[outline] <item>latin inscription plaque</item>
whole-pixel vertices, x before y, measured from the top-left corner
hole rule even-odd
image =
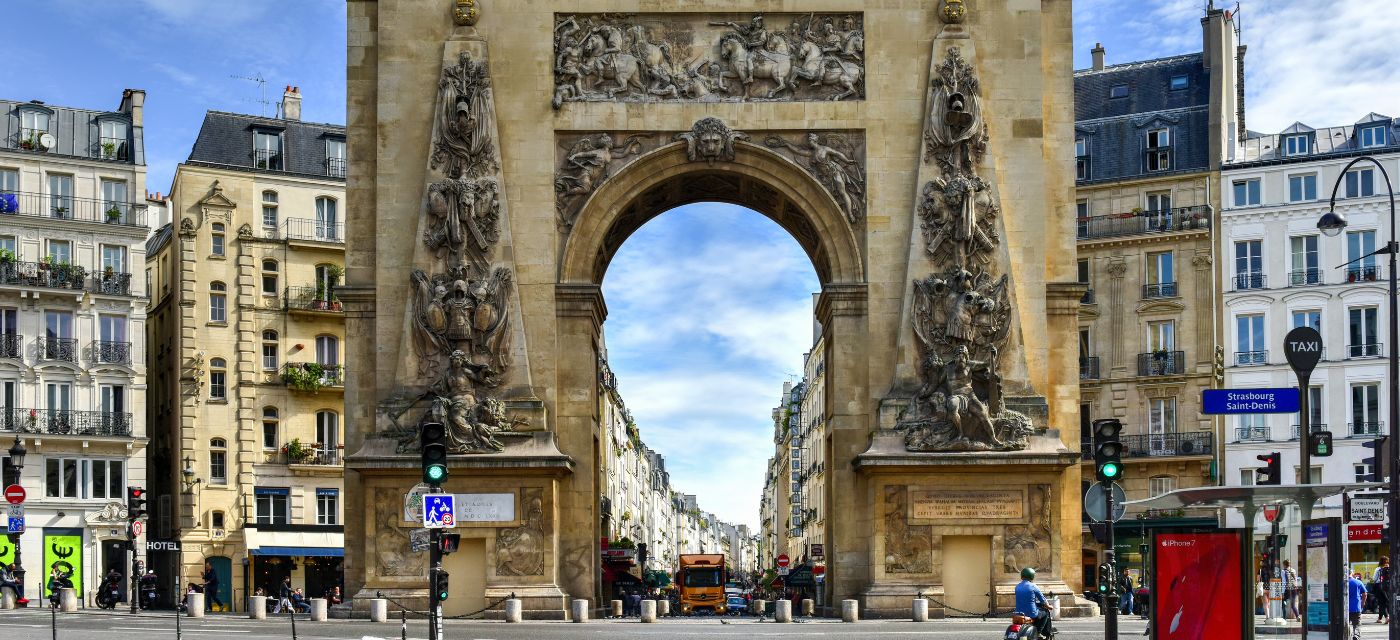
[[[910,495],[911,520],[920,521],[1012,520],[1025,520],[1025,492],[1018,489],[1002,490],[951,491],[933,490],[911,490]]]

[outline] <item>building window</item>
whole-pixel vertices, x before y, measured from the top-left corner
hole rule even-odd
[[[212,511],[210,515],[210,524],[212,529],[223,529],[225,526],[225,513],[222,511]]]
[[[102,180],[100,186],[102,197],[102,222],[127,224],[127,213],[131,206],[128,200],[127,183],[123,181]]]
[[[1262,240],[1257,240],[1235,241],[1235,290],[1242,290],[1264,288],[1264,276],[1262,268]]]
[[[1386,128],[1383,126],[1370,126],[1362,128],[1358,131],[1358,136],[1360,140],[1360,146],[1363,148],[1369,148],[1383,146],[1387,144]]]
[[[338,490],[334,489],[316,489],[317,505],[317,525],[334,525],[339,524],[338,514],[339,496]]]
[[[1290,202],[1299,202],[1317,200],[1316,181],[1317,177],[1316,174],[1306,174],[1289,176],[1289,192]]]
[[[1376,232],[1372,230],[1347,232],[1347,282],[1358,282],[1375,281],[1379,278],[1376,257],[1373,253],[1376,248]]]
[[[129,159],[128,134],[128,127],[125,121],[110,119],[102,119],[99,124],[100,136],[99,156],[103,159],[124,161]]]
[[[332,411],[318,411],[316,415],[316,435],[317,441],[320,445],[320,453],[323,461],[333,461],[338,450],[340,436],[338,414]]]
[[[1147,132],[1147,171],[1166,171],[1171,169],[1171,137],[1169,129],[1155,129]]]
[[[1321,332],[1321,324],[1320,322],[1321,314],[1320,310],[1298,310],[1292,312],[1292,328],[1296,328],[1306,326],[1310,327]]]
[[[1256,206],[1260,204],[1261,198],[1261,181],[1257,178],[1251,179],[1239,180],[1233,181],[1233,203],[1235,207]]]
[[[1253,468],[1240,469],[1240,484],[1243,486],[1252,486],[1256,484],[1256,474],[1257,470]]]
[[[1353,465],[1354,473],[1354,481],[1358,483],[1373,482],[1374,467],[1368,464],[1357,463]]]
[[[49,179],[49,192],[50,214],[53,218],[70,219],[74,217],[73,205],[74,185],[73,177],[69,175],[58,175],[50,174]]]
[[[1348,357],[1353,358],[1381,356],[1381,347],[1377,332],[1378,307],[1357,307],[1348,309]]]
[[[1090,160],[1088,150],[1088,143],[1086,139],[1082,138],[1078,138],[1075,143],[1076,155],[1076,180],[1087,180],[1090,176]]]
[[[1184,75],[1173,75],[1169,81],[1169,90],[1182,90],[1188,88],[1189,84],[1188,76]]]
[[[282,143],[280,134],[275,132],[255,131],[253,135],[254,157],[254,166],[259,169],[278,171],[283,170]]]
[[[267,330],[262,333],[262,350],[263,368],[270,371],[278,369],[279,363],[279,351],[278,332],[271,330]]]
[[[1345,186],[1345,197],[1351,198],[1360,197],[1367,197],[1375,195],[1374,169],[1369,167],[1356,169],[1346,172],[1344,180]]]
[[[1113,85],[1110,89],[1109,98],[1126,98],[1129,94],[1129,87],[1125,84],[1121,84],[1117,85]]]
[[[337,201],[327,197],[317,197],[316,202],[316,215],[314,227],[315,240],[339,241],[341,237],[338,221]]]
[[[1165,252],[1153,252],[1146,255],[1147,265],[1146,282],[1143,298],[1166,297],[1173,297],[1177,295],[1174,273],[1174,261],[1173,252],[1167,251]]]
[[[257,524],[288,524],[290,520],[289,498],[290,490],[286,488],[255,487],[256,518]]]
[[[100,255],[102,274],[104,278],[110,278],[118,274],[124,274],[127,272],[126,259],[126,247],[118,245],[104,245],[100,245]]]
[[[1237,416],[1236,422],[1237,426],[1236,439],[1242,441],[1267,440],[1269,436],[1269,432],[1266,414],[1244,414]]]
[[[1148,347],[1151,352],[1171,351],[1175,350],[1174,339],[1174,330],[1175,324],[1174,320],[1148,322]]]
[[[278,226],[278,196],[277,192],[269,190],[262,193],[262,223],[265,230],[273,230],[275,236],[275,231]]]
[[[1348,431],[1353,436],[1377,436],[1381,433],[1379,418],[1379,385],[1374,383],[1355,384],[1351,388],[1351,423]]]
[[[1172,229],[1172,219],[1171,215],[1172,203],[1172,196],[1170,191],[1145,193],[1146,214],[1145,219],[1149,230],[1167,231]]]
[[[21,143],[27,143],[32,147],[38,147],[40,134],[48,132],[49,128],[50,116],[48,112],[33,108],[20,108],[21,124]]]
[[[209,476],[211,484],[223,485],[227,484],[227,444],[225,440],[221,438],[214,438],[210,440],[210,461]]]
[[[226,374],[226,361],[221,358],[215,358],[210,361],[210,387],[209,391],[211,400],[215,400],[222,401],[227,399]]]
[[[329,138],[326,143],[327,155],[327,175],[334,177],[344,178],[346,173],[346,141],[343,139]]]
[[[0,193],[15,193],[19,191],[19,173],[16,169],[0,168]]]
[[[210,284],[210,322],[221,323],[227,323],[226,306],[226,284],[217,281]]]
[[[275,450],[279,448],[279,417],[278,410],[274,407],[265,407],[263,411],[263,420],[262,443],[264,449]]]
[[[262,295],[275,296],[279,293],[278,278],[278,265],[277,261],[271,259],[262,261]]]
[[[1150,497],[1155,497],[1169,493],[1176,489],[1176,477],[1164,475],[1162,476],[1154,476],[1149,479],[1149,489]]]
[[[1259,314],[1236,315],[1237,333],[1237,341],[1236,364],[1242,366],[1267,364],[1267,356],[1266,337],[1264,333],[1264,316]]]
[[[1078,259],[1077,264],[1077,274],[1078,282],[1084,284],[1090,284],[1090,264],[1088,259]]]
[[[59,265],[67,265],[72,263],[72,242],[65,240],[48,240],[46,256],[52,264]]]
[[[1316,285],[1321,283],[1321,271],[1319,262],[1318,243],[1318,235],[1305,235],[1290,237],[1290,286]]]
[[[46,496],[53,498],[81,498],[80,490],[83,486],[81,479],[80,460],[73,458],[67,458],[47,457],[45,462],[46,466]]]
[[[225,255],[225,226],[221,223],[213,223],[211,227],[212,234],[211,237],[211,255],[221,257]]]
[[[1284,137],[1284,156],[1304,155],[1310,152],[1310,137],[1304,134],[1302,135],[1292,135]]]

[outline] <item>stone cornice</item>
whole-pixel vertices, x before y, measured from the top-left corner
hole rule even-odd
[[[829,324],[829,320],[836,316],[861,316],[866,314],[868,309],[868,287],[864,284],[826,284],[818,298],[815,312],[819,322],[824,325]]]
[[[1046,286],[1046,294],[1047,314],[1052,315],[1078,316],[1082,306],[1081,300],[1090,287],[1087,283],[1073,282],[1048,282]]]
[[[591,320],[595,330],[600,330],[607,316],[607,309],[600,285],[588,283],[558,283],[556,287],[556,316],[561,317],[583,317]]]
[[[1204,239],[1208,241],[1211,233],[1211,229],[1193,229],[1176,231],[1165,233],[1155,233],[1104,238],[1078,239],[1076,243],[1078,247],[1092,249],[1132,247],[1137,246],[1171,244]]]

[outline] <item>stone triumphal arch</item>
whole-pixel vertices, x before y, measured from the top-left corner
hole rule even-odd
[[[349,0],[350,226],[346,285],[340,291],[348,322],[346,579],[350,593],[426,599],[426,556],[409,548],[414,515],[404,499],[418,481],[417,432],[425,420],[445,423],[452,445],[450,490],[471,508],[459,517],[464,549],[448,558],[454,585],[449,614],[515,593],[533,617],[562,617],[571,598],[600,598],[599,348],[606,307],[599,284],[620,244],[650,218],[682,204],[713,200],[740,204],[768,216],[793,235],[810,257],[822,284],[816,312],[825,336],[827,559],[826,602],[859,598],[865,615],[903,615],[913,594],[923,591],[948,604],[1008,609],[1020,566],[1036,566],[1052,590],[1078,591],[1079,491],[1075,325],[1081,286],[1074,283],[1070,3],[1056,0],[904,0],[870,8],[862,0],[655,2],[580,0],[565,14],[538,3],[459,0]]]

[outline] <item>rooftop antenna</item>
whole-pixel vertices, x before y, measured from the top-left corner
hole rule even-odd
[[[266,85],[267,81],[260,72],[250,76],[230,75],[231,78],[249,81],[258,84],[260,92],[260,99],[253,101],[261,104],[261,116],[266,118],[266,108],[273,103],[267,99],[266,92]]]

